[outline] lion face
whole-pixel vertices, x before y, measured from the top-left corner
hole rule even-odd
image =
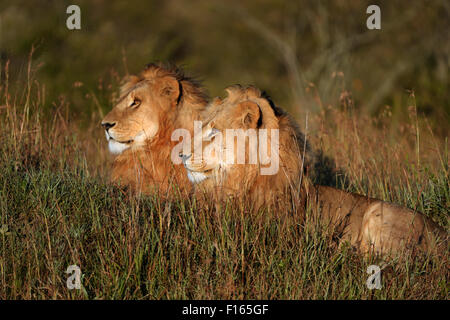
[[[195,131],[191,146],[191,153],[182,156],[189,180],[195,184],[201,183],[208,179],[214,185],[222,186],[228,181],[233,181],[239,177],[243,179],[244,171],[246,179],[259,173],[258,169],[260,164],[258,150],[260,145],[258,129],[260,129],[262,113],[260,106],[246,95],[242,95],[235,99],[231,97],[224,100],[217,99],[209,106],[206,122],[201,129],[201,135],[195,136]]]
[[[120,154],[129,148],[134,149],[139,149],[154,138],[158,134],[162,117],[168,113],[170,109],[175,107],[177,98],[179,93],[178,83],[174,78],[167,77],[158,81],[143,80],[130,86],[122,95],[117,104],[106,116],[102,122],[109,145],[110,152],[114,154]]]
[[[201,129],[201,139],[194,138],[191,145],[193,148],[190,154],[182,156],[184,166],[187,170],[187,174],[190,181],[195,184],[200,183],[205,180],[212,178],[216,181],[220,179],[230,167],[224,160],[224,156],[226,149],[224,134],[226,136],[226,125],[224,126],[222,121],[209,121]]]
[[[187,171],[188,179],[193,183],[199,183],[206,179],[211,177],[216,173],[212,172],[220,168],[220,162],[219,153],[222,146],[218,144],[220,141],[215,139],[216,133],[219,133],[218,129],[212,127],[210,122],[201,128],[201,140],[194,139],[192,140],[194,147],[191,153],[182,156],[183,163]],[[211,151],[208,156],[203,156],[204,147],[209,145],[217,145],[219,149]],[[197,154],[194,150],[198,150],[198,148],[201,148],[201,155]],[[200,142],[203,141],[200,146],[200,144]]]

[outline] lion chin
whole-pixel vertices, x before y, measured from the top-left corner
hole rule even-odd
[[[110,139],[108,145],[110,153],[114,155],[118,155],[130,148],[131,144],[127,143],[122,143],[112,139]]]
[[[108,142],[108,146],[110,153],[114,155],[118,155],[122,153],[126,150],[132,147],[136,149],[140,146],[144,145],[149,138],[145,133],[145,131],[142,131],[131,140],[124,142],[120,142],[114,139],[111,135],[106,132],[106,138]]]
[[[200,183],[208,178],[204,173],[200,172],[198,172],[187,170],[187,175],[190,182],[196,184]]]

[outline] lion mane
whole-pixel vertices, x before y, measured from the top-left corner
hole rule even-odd
[[[175,129],[182,128],[192,132],[194,120],[198,119],[201,111],[206,107],[208,99],[207,95],[199,83],[193,79],[186,76],[180,68],[158,64],[149,64],[140,74],[127,77],[120,89],[120,97],[116,106],[105,117],[102,122],[105,129],[111,152],[118,154],[114,161],[111,178],[113,182],[129,185],[134,189],[144,192],[151,192],[156,191],[163,195],[168,195],[176,189],[183,191],[189,190],[191,186],[185,174],[181,164],[174,164],[171,160],[171,151],[178,142],[171,139],[171,134]]]
[[[245,130],[254,129],[259,132],[262,128],[267,130],[267,141],[261,142],[258,133],[256,137],[259,149],[267,142],[269,154],[271,143],[276,143],[273,139],[271,130],[278,130],[278,144],[279,168],[275,174],[260,174],[262,168],[267,167],[257,156],[257,163],[249,163],[248,155],[246,151],[245,165],[229,165],[223,164],[219,165],[213,170],[206,171],[196,166],[195,157],[185,160],[185,166],[194,181],[196,172],[201,173],[205,178],[197,188],[197,195],[205,191],[217,199],[230,196],[237,198],[243,198],[250,195],[253,207],[256,210],[262,206],[269,206],[278,203],[284,203],[292,194],[302,178],[306,178],[307,169],[314,167],[315,155],[305,137],[292,117],[286,112],[274,104],[267,94],[252,86],[245,87],[234,85],[226,89],[228,96],[224,99],[216,98],[202,114],[204,136],[208,135],[207,131],[212,129],[221,131],[225,134],[222,141],[225,145],[226,135],[226,129],[241,129]],[[208,163],[208,159],[203,159],[202,164]],[[247,146],[249,137],[245,137]],[[238,163],[236,158],[233,163]],[[237,151],[233,155],[237,157]]]

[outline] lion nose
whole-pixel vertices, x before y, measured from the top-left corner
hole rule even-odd
[[[114,122],[115,123],[107,122],[102,122],[102,124],[101,124],[105,129],[107,131],[111,128],[115,126],[116,123]]]

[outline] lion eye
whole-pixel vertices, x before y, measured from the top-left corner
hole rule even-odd
[[[133,102],[128,106],[131,107],[136,107],[140,105],[141,101],[138,99],[134,99]]]

